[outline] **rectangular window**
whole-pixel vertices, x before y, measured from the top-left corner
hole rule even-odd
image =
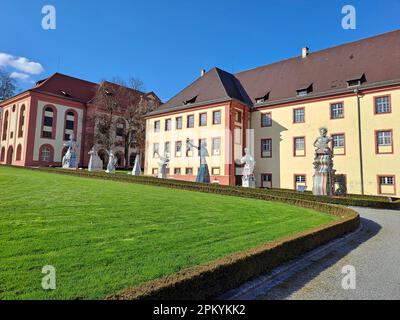
[[[170,142],[165,142],[164,147],[164,153],[166,157],[170,157],[171,148],[170,147]]]
[[[392,130],[383,130],[381,131],[376,131],[376,138],[375,136],[376,144],[376,153],[379,154],[392,153],[393,151],[393,143]]]
[[[300,174],[295,174],[294,177],[294,189],[297,191],[303,192],[306,191],[307,186],[306,185],[306,175]]]
[[[378,176],[378,194],[391,195],[395,195],[396,193],[395,181],[395,177],[394,175],[390,175],[388,176]]]
[[[193,168],[186,168],[185,170],[185,174],[188,175],[193,175]]]
[[[344,118],[344,106],[342,102],[338,102],[340,103],[332,103],[330,106],[331,119],[337,119]]]
[[[188,115],[187,118],[187,128],[194,128],[194,115]]]
[[[271,113],[262,113],[261,116],[261,127],[268,127],[272,126],[272,120]]]
[[[295,137],[293,142],[294,144],[294,156],[305,156],[305,137]]]
[[[379,131],[378,130],[377,135],[378,146],[390,146],[392,143],[392,138],[391,131]]]
[[[53,117],[51,117],[45,116],[44,119],[44,126],[52,127],[53,123]]]
[[[220,148],[221,142],[221,138],[217,137],[219,138],[213,138],[212,141],[212,155],[216,156],[220,155]]]
[[[118,137],[122,138],[123,134],[123,127],[117,127],[116,132],[117,137]]]
[[[192,157],[193,155],[193,140],[188,140],[186,146],[186,157]]]
[[[154,124],[154,132],[160,132],[160,121],[155,121]]]
[[[181,175],[181,168],[174,168],[174,175]]]
[[[52,138],[52,132],[50,131],[43,131],[42,133],[42,137],[45,138]]]
[[[158,168],[152,168],[152,173],[153,175],[157,175],[158,173]]]
[[[305,121],[305,109],[303,108],[298,108],[293,110],[293,123],[304,123]]]
[[[199,145],[198,156],[200,156],[201,150],[201,149],[204,145],[206,148],[207,141],[208,140],[204,138],[202,139],[197,140],[199,141]]]
[[[212,170],[212,175],[216,176],[220,175],[220,168],[218,167],[213,167]]]
[[[345,153],[345,135],[343,134],[332,134],[332,142],[333,154],[336,155],[344,155]]]
[[[391,105],[390,96],[383,96],[379,97],[375,97],[375,113],[378,114],[390,113],[391,111]]]
[[[182,129],[182,117],[177,117],[176,120],[176,129]]]
[[[199,116],[199,126],[206,126],[207,124],[207,113],[201,113]]]
[[[177,157],[181,157],[182,149],[182,141],[176,141],[175,144],[175,156]]]
[[[213,114],[213,123],[214,125],[221,124],[221,111],[214,111]]]
[[[66,120],[66,129],[69,130],[73,130],[74,128],[74,120]]]
[[[159,155],[159,143],[154,143],[153,146],[153,158],[157,158]]]
[[[172,122],[171,119],[166,119],[165,122],[165,131],[169,131],[171,130],[171,126]]]
[[[345,146],[345,138],[344,134],[334,134],[336,135],[332,135],[333,143],[333,148],[341,148]]]
[[[242,112],[240,111],[236,111],[235,116],[235,122],[241,123],[242,119]]]
[[[272,174],[261,174],[261,187],[264,188],[272,188]]]
[[[272,156],[272,139],[270,138],[266,139],[262,139],[261,142],[261,157],[264,158],[271,158]]]

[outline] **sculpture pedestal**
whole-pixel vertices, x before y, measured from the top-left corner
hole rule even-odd
[[[209,171],[208,166],[207,164],[201,164],[199,171],[196,178],[196,182],[201,183],[210,183],[210,175]]]
[[[315,158],[314,164],[315,172],[313,176],[313,194],[316,195],[332,196],[334,193],[334,183],[335,171],[333,168],[332,154],[317,154]]]
[[[242,187],[249,188],[256,188],[256,183],[254,175],[250,175],[252,176],[243,176],[242,179]]]

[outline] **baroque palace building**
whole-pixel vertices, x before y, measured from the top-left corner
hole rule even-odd
[[[313,144],[321,127],[326,127],[333,140],[334,166],[338,180],[346,185],[348,193],[374,195],[397,196],[400,173],[400,30],[312,53],[307,48],[303,48],[300,56],[234,74],[215,68],[207,72],[155,111],[147,115],[146,124],[146,138],[145,175],[156,175],[158,170],[158,154],[170,156],[169,177],[194,181],[199,167],[198,151],[188,147],[187,138],[196,145],[206,144],[209,155],[207,159],[212,182],[228,185],[239,184],[241,166],[238,161],[243,155],[245,145],[251,150],[256,160],[255,173],[258,187],[298,189],[300,185],[312,190],[314,150]]]
[[[0,164],[5,164],[19,166],[61,166],[61,162],[67,148],[63,146],[73,132],[80,149],[78,162],[80,167],[86,167],[90,157],[88,153],[94,143],[94,125],[92,119],[95,112],[101,112],[101,107],[95,106],[94,97],[99,84],[94,83],[64,75],[59,73],[55,73],[47,79],[37,82],[34,87],[0,103],[1,118],[0,123]],[[122,119],[118,124],[115,135],[117,142],[114,152],[118,158],[119,166],[125,166],[123,135],[126,123]],[[152,92],[146,93],[123,87],[126,90],[133,90],[140,98],[149,99],[158,106],[160,102],[159,98]],[[129,148],[129,166],[134,161],[136,153],[134,148]],[[100,147],[99,154],[105,164],[107,160],[106,151]],[[110,86],[121,86],[106,82]]]

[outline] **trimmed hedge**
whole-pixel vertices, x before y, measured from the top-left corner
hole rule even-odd
[[[173,188],[204,192],[213,193],[259,199],[277,201],[294,204],[305,201],[313,202],[334,204],[348,206],[355,206],[387,209],[400,210],[400,198],[390,202],[385,197],[373,196],[349,195],[345,197],[339,197],[317,196],[307,193],[297,192],[293,190],[277,189],[246,188],[220,185],[214,184],[205,184],[179,180],[169,179],[160,179],[148,176],[135,176],[119,174],[110,175],[103,172],[93,173],[81,170],[74,171],[57,168],[36,168],[33,170],[38,170],[78,176],[125,182],[168,187]]]

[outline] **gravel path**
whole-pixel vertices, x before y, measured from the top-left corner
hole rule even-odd
[[[355,207],[362,219],[361,228],[353,234],[317,249],[298,259],[278,268],[270,274],[262,276],[226,294],[221,298],[230,299],[266,299],[270,300],[279,299],[400,299],[400,211],[382,210]],[[342,273],[342,268],[347,265],[354,266],[356,274],[356,288],[346,290],[342,288],[342,279],[346,276]]]

